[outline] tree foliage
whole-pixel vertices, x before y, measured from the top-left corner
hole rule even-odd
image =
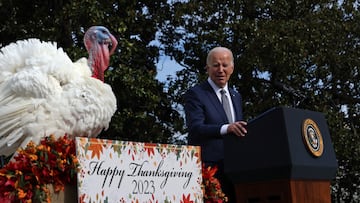
[[[165,52],[185,67],[171,83],[170,93],[174,93],[173,97],[177,102],[181,102],[181,98],[177,96],[179,92],[183,93],[189,87],[202,80],[206,77],[204,69],[207,51],[216,46],[224,46],[229,48],[234,52],[236,69],[230,82],[243,95],[245,115],[246,119],[250,119],[270,108],[276,106],[288,106],[322,112],[326,117],[335,149],[339,165],[337,176],[332,185],[333,202],[358,202],[360,190],[359,163],[360,139],[357,131],[359,127],[360,82],[359,68],[360,64],[359,35],[359,20],[358,1],[331,1],[325,0],[303,1],[288,1],[284,0],[270,1],[253,0],[249,1],[233,1],[178,1],[171,5],[171,18],[162,30],[161,40]]]

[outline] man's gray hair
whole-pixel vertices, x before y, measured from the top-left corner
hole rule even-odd
[[[233,64],[234,66],[234,59],[233,54],[231,50],[225,47],[216,47],[212,49],[208,52],[208,53],[206,61],[206,64],[209,65],[212,54],[216,52],[224,52],[222,51],[228,52],[230,53],[231,61]]]

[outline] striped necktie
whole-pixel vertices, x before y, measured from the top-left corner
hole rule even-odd
[[[222,89],[221,88],[220,94],[221,92],[221,98],[222,104],[228,119],[229,123],[233,123],[233,119],[231,113],[230,104],[227,96],[226,95],[226,90]]]

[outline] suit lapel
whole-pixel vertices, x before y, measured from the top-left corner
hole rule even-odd
[[[203,84],[203,89],[204,89],[209,100],[209,102],[211,102],[214,107],[219,114],[220,116],[221,114],[225,122],[226,120],[227,122],[227,118],[224,110],[222,105],[217,96],[215,92],[211,86],[206,80]]]
[[[238,93],[234,91],[235,90],[229,88],[230,96],[231,97],[234,110],[235,116],[235,121],[239,120],[240,118],[241,120],[240,110],[241,112],[240,105],[241,101],[239,96],[238,95],[237,97]]]

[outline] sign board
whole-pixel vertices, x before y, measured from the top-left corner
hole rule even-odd
[[[136,202],[140,203],[161,202],[203,202],[203,195],[201,187],[202,179],[201,166],[200,147],[196,146],[163,144],[119,141],[92,138],[76,137],[77,156],[80,166],[80,170],[78,173],[78,188],[79,202]]]

